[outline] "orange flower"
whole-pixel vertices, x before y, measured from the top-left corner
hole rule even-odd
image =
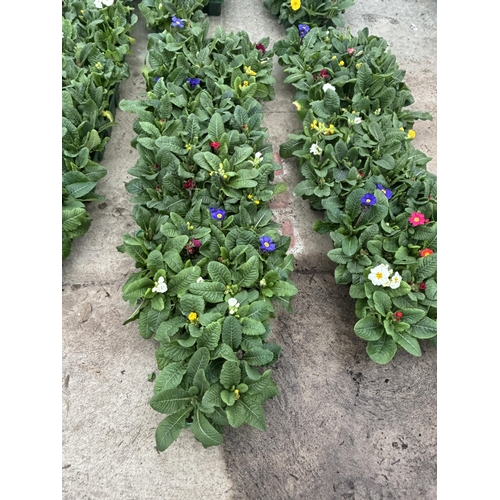
[[[425,257],[434,253],[430,248],[426,248],[419,251],[420,258],[421,257]]]

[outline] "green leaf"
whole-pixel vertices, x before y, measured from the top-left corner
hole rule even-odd
[[[223,301],[225,288],[224,284],[219,282],[212,282],[204,281],[199,283],[196,282],[190,285],[189,290],[192,294],[199,295],[207,302],[212,303],[218,303]]]
[[[165,450],[176,440],[184,426],[186,419],[192,411],[192,407],[188,407],[180,411],[165,418],[158,426],[155,434],[157,449],[160,452]]]
[[[259,260],[257,256],[252,256],[250,259],[238,268],[238,271],[241,277],[238,284],[241,288],[248,288],[252,286],[256,282],[259,277]]]
[[[370,358],[375,362],[379,364],[386,364],[393,358],[397,351],[397,345],[392,338],[385,334],[380,339],[373,341],[369,341],[367,346],[366,351]]]
[[[203,328],[202,334],[197,343],[198,347],[205,347],[210,350],[214,350],[218,346],[220,338],[222,327],[221,322],[213,322]]]
[[[188,290],[190,285],[195,282],[201,276],[201,270],[198,266],[194,266],[189,268],[184,269],[175,276],[171,278],[168,283],[168,290],[166,293],[170,296],[179,296],[184,293]]]
[[[437,272],[437,252],[432,254],[418,260],[417,267],[414,276],[416,281],[421,281],[428,278],[435,276]]]
[[[395,342],[408,352],[413,355],[417,357],[421,357],[421,349],[417,339],[412,336],[405,331],[401,332],[395,333],[394,338]]]
[[[255,347],[257,348],[250,349],[244,354],[243,359],[251,366],[263,366],[273,361],[273,353],[269,350],[259,347]]]
[[[225,318],[222,329],[222,341],[226,344],[230,346],[234,351],[240,346],[242,338],[242,326],[237,318],[230,315]]]
[[[373,300],[375,309],[383,316],[390,312],[392,308],[392,302],[388,295],[383,291],[375,291],[373,295]],[[366,339],[369,340],[377,340],[375,339]]]
[[[156,378],[154,388],[154,393],[156,394],[165,390],[172,389],[176,388],[181,382],[183,377],[187,370],[187,365],[183,362],[172,362],[162,369]]]
[[[224,285],[228,285],[232,284],[232,278],[231,271],[223,264],[216,261],[212,261],[208,263],[207,269],[210,276],[213,281],[223,283]]]
[[[248,424],[254,427],[263,431],[266,431],[266,422],[264,413],[262,405],[258,399],[243,395],[240,397],[239,401],[245,409],[245,419]]]
[[[434,337],[437,335],[437,325],[436,321],[428,317],[424,317],[417,323],[412,325],[408,331],[412,336],[421,339],[426,339]]]
[[[186,374],[186,379],[191,382],[199,369],[206,369],[209,363],[210,359],[210,353],[207,347],[202,347],[194,353],[189,362]]]
[[[191,429],[196,439],[206,448],[210,446],[215,446],[220,445],[223,441],[223,435],[213,427],[199,409],[196,409],[193,416],[193,422]]]
[[[226,390],[231,390],[240,383],[241,379],[241,371],[239,363],[230,361],[225,361],[222,368],[220,376],[220,381]]]
[[[218,112],[212,115],[208,128],[208,132],[211,140],[214,141],[218,141],[225,132],[223,121],[221,116]]]
[[[381,338],[385,331],[382,323],[376,318],[372,316],[368,316],[361,319],[354,325],[354,330],[357,336],[365,340],[370,341],[376,341]]]
[[[188,392],[183,389],[176,388],[174,389],[170,389],[164,390],[154,395],[150,400],[150,404],[152,408],[159,412],[168,414],[176,412],[185,407],[191,401],[191,397]]]
[[[234,405],[225,407],[226,413],[229,424],[230,425],[235,428],[237,428],[244,424],[246,419],[246,407],[241,404],[241,399],[236,401]]]

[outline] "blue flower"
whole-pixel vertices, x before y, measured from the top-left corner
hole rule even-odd
[[[266,236],[262,236],[260,239],[260,250],[264,252],[270,252],[275,250],[275,244],[270,237]]]
[[[391,199],[393,195],[391,190],[387,188],[384,188],[382,184],[376,184],[376,187],[386,195],[387,199]]]
[[[209,208],[209,209],[211,213],[211,218],[217,220],[222,220],[224,219],[226,215],[226,211],[223,209],[218,209],[214,207]]]
[[[159,82],[158,81],[160,78],[161,77],[156,77],[154,78],[155,82]]]
[[[375,195],[370,193],[367,193],[361,197],[360,200],[363,205],[367,206],[371,206],[375,205],[377,201]]]
[[[310,28],[308,25],[303,24],[299,24],[298,27],[300,37],[302,38],[309,32]]]
[[[182,28],[184,27],[184,25],[181,19],[178,18],[174,16],[172,18],[172,22],[171,26],[173,27],[177,27]]]
[[[196,86],[196,85],[200,84],[200,79],[196,78],[187,78],[187,81],[191,86],[192,91]]]

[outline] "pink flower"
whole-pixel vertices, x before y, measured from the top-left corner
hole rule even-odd
[[[348,48],[347,51],[348,55],[352,55],[357,51],[353,48]]]
[[[428,220],[430,219],[426,219],[423,213],[419,212],[413,212],[409,218],[409,222],[415,227],[422,225],[430,221]]]

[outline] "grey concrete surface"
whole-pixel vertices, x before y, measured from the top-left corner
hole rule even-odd
[[[89,232],[74,242],[71,254],[62,264],[62,496],[64,500],[156,500],[295,499],[330,500],[431,500],[437,497],[436,350],[424,344],[421,359],[399,351],[391,363],[382,366],[372,363],[365,354],[365,343],[354,335],[354,304],[346,288],[333,283],[333,264],[325,255],[331,247],[328,236],[319,236],[310,227],[317,216],[306,203],[290,194],[298,178],[293,161],[284,161],[281,177],[290,187],[275,205],[276,218],[292,236],[296,266],[292,278],[298,288],[294,315],[280,310],[273,322],[272,339],[284,349],[272,372],[281,394],[265,403],[268,432],[246,426],[227,430],[223,446],[204,449],[187,430],[161,455],[155,450],[154,431],[163,417],[148,406],[153,387],[147,376],[156,370],[155,344],[140,337],[136,323],[121,325],[133,310],[121,299],[121,287],[134,268],[131,258],[116,251],[123,234],[135,231],[129,199],[123,183],[131,178],[126,172],[137,161],[137,153],[130,145],[134,116],[117,110],[115,126],[102,163],[109,171],[97,188],[107,201],[89,205],[92,222]],[[385,38],[406,75],[406,81],[415,98],[414,109],[431,112],[435,120],[417,123],[415,145],[433,159],[428,168],[437,174],[437,9],[435,0],[359,0],[344,15],[352,33],[367,26],[371,33]],[[220,23],[227,32],[245,30],[254,41],[268,35],[274,44],[286,31],[258,0],[224,0],[221,17],[211,17],[211,30]],[[293,87],[283,84],[284,72],[275,63],[276,99],[265,104],[265,124],[275,151],[300,126],[293,104]],[[145,91],[140,70],[144,60],[147,35],[144,21],[137,8],[139,21],[132,32],[137,41],[128,60],[132,76],[119,87],[122,99],[140,99]]]

